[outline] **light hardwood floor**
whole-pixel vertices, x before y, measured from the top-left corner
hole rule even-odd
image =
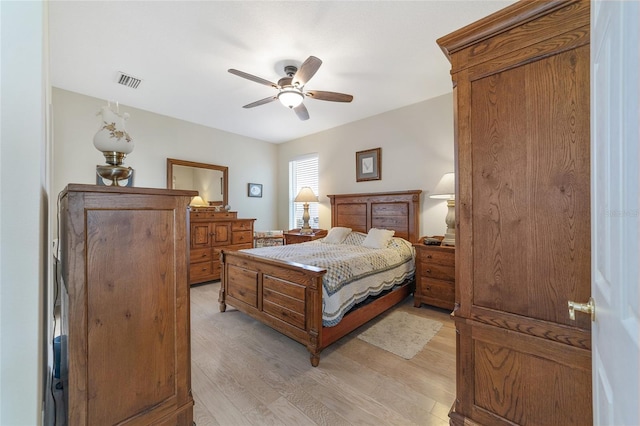
[[[192,373],[192,386],[195,403],[194,416],[197,426],[220,425],[433,425],[443,426],[448,424],[448,412],[455,398],[455,327],[447,311],[428,307],[415,308],[411,297],[392,309],[405,311],[443,322],[443,327],[418,355],[408,361],[356,338],[360,328],[321,352],[319,367],[310,366],[308,351],[304,346],[246,316],[229,306],[225,313],[219,313],[217,300],[220,282],[191,287]]]

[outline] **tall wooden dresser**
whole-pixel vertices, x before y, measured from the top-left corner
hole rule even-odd
[[[190,267],[189,284],[195,284],[220,279],[221,268],[220,259],[220,253],[222,249],[231,250],[253,248],[253,232],[255,219],[243,219],[237,218],[237,212],[223,211],[218,211],[214,208],[204,207],[192,207],[190,214],[190,233],[191,237],[190,250]]]
[[[66,337],[67,374],[63,379],[68,425],[154,424],[191,426],[193,419],[193,401],[191,392],[190,313],[189,285],[187,281],[188,255],[188,204],[195,191],[116,187],[70,184],[63,191],[60,202],[60,228],[62,275],[68,302],[63,302],[62,331]]]
[[[521,1],[437,40],[450,59],[454,91],[457,187],[456,206],[456,307],[454,315],[457,332],[457,395],[450,417],[452,425],[592,425],[591,346],[591,315],[568,310],[569,302],[587,303],[590,297],[590,1],[557,1]]]

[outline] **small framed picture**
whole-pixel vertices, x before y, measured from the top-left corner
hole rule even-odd
[[[248,196],[251,197],[262,197],[262,184],[253,183],[249,183],[248,186]]]
[[[358,182],[362,181],[381,180],[381,148],[376,148],[363,151],[356,152],[356,181]]]

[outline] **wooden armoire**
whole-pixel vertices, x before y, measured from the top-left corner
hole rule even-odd
[[[451,425],[590,425],[592,421],[591,356],[591,315],[577,311],[573,320],[568,307],[569,301],[585,303],[590,299],[590,23],[590,2],[570,1],[521,1],[437,40],[450,61],[454,90],[454,111],[456,154],[456,304],[454,315],[457,332],[457,397],[450,413]]]
[[[62,193],[60,201],[60,229],[62,273],[64,294],[62,306],[62,330],[66,343],[63,353],[65,375],[62,379],[67,425],[172,425],[191,426],[193,421],[193,399],[191,393],[190,312],[188,275],[189,241],[187,207],[195,191],[69,184]]]

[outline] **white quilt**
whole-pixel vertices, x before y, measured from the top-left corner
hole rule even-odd
[[[367,235],[357,232],[351,232],[341,244],[327,244],[321,239],[299,244],[241,250],[254,255],[315,266],[328,269],[323,278],[323,326],[335,326],[353,306],[369,297],[389,289],[413,276],[415,269],[415,251],[410,242],[400,238],[393,238],[386,248],[380,249],[367,248],[361,245]]]

